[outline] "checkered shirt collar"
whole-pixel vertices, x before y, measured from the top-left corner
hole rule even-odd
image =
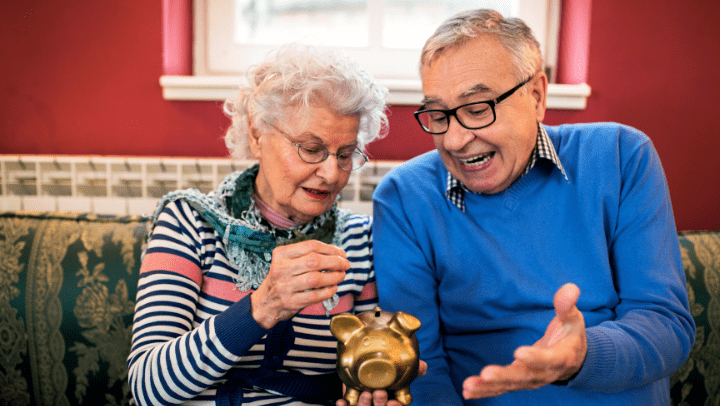
[[[539,124],[536,146],[533,150],[527,165],[521,176],[526,174],[533,168],[536,163],[538,158],[543,158],[553,162],[558,168],[569,183],[569,179],[560,161],[556,151],[546,131],[543,126]],[[465,212],[465,205],[464,198],[465,192],[474,193],[448,172],[446,184],[446,195],[447,199],[462,211]]]

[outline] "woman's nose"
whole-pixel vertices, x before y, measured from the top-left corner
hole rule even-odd
[[[337,155],[331,153],[325,160],[319,163],[319,167],[316,172],[318,176],[324,179],[328,184],[336,183],[342,170],[338,165]]]

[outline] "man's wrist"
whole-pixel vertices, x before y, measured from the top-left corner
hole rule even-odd
[[[550,384],[557,386],[567,386],[569,382],[577,376],[580,370],[579,370],[573,374],[569,377],[565,379],[560,379],[553,382]]]

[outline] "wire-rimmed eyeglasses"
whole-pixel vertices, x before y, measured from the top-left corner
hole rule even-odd
[[[448,131],[449,125],[450,117],[454,116],[460,125],[464,128],[474,130],[483,128],[489,126],[495,122],[496,118],[495,106],[510,96],[524,85],[528,83],[533,77],[530,77],[496,98],[497,99],[469,103],[457,107],[453,109],[423,109],[424,107],[414,112],[415,117],[421,126],[423,130],[431,134],[443,134]]]
[[[319,163],[324,161],[331,155],[335,156],[338,167],[346,171],[353,171],[358,169],[364,165],[370,159],[358,148],[348,151],[334,153],[330,153],[324,144],[316,142],[309,142],[299,143],[293,140],[291,136],[286,133],[273,124],[266,123],[287,139],[290,143],[296,147],[299,157],[305,162],[311,164]]]

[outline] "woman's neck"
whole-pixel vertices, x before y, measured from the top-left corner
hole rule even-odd
[[[289,229],[293,227],[299,226],[300,224],[280,214],[275,211],[268,205],[263,201],[260,198],[256,193],[254,196],[256,206],[260,212],[261,215],[266,219],[275,227],[285,229]]]

